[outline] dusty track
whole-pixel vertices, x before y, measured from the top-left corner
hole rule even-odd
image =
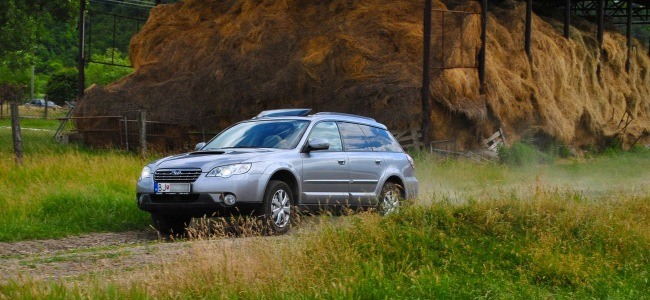
[[[202,239],[179,239],[173,240],[162,238],[155,230],[103,233],[95,233],[58,239],[36,240],[12,242],[0,242],[0,285],[13,281],[23,282],[27,280],[66,281],[82,280],[88,276],[95,276],[103,278],[117,277],[123,276],[125,272],[147,268],[156,268],[180,257],[191,255],[192,250],[196,243],[217,243],[223,246],[231,246],[240,247],[244,244],[250,243],[259,238],[266,239],[278,239],[289,238],[298,232],[311,229],[322,220],[337,223],[338,217],[329,217],[325,219],[317,218],[307,218],[300,221],[300,225],[294,227],[289,235],[272,237],[233,237],[231,232],[226,234],[213,233],[208,240]],[[199,225],[193,224],[190,228],[199,229]]]
[[[137,268],[156,263],[164,258],[182,253],[190,244],[186,242],[167,242],[161,239],[155,230],[115,233],[94,233],[81,236],[58,239],[38,240],[7,243],[0,243],[0,284],[13,280],[19,280],[28,278],[50,280],[55,280],[65,278]]]

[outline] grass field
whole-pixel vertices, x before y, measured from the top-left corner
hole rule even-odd
[[[516,167],[501,165],[479,165],[465,160],[450,160],[422,155],[415,158],[422,196],[399,214],[384,218],[368,213],[344,217],[305,225],[292,235],[278,238],[235,238],[192,241],[186,254],[164,260],[148,268],[49,282],[25,280],[0,286],[0,298],[267,298],[271,299],[356,298],[396,298],[400,299],[457,298],[499,299],[504,298],[589,298],[648,299],[650,287],[650,152],[639,151],[578,159],[560,160],[551,164]],[[26,158],[22,168],[13,163],[10,131],[0,128],[0,186],[8,187],[0,195],[0,240],[5,241],[64,236],[87,232],[141,229],[149,226],[148,215],[135,208],[134,183],[144,162],[130,154],[114,151],[96,151],[77,146],[63,146],[53,143],[50,132],[24,131]]]
[[[14,163],[11,132],[8,119],[0,121],[0,186],[5,188],[0,195],[0,241],[10,241],[39,238],[52,238],[89,232],[108,231],[120,231],[146,228],[149,223],[149,216],[140,212],[135,206],[135,182],[143,164],[142,160],[130,154],[116,151],[106,151],[92,150],[82,147],[61,145],[53,141],[53,134],[58,122],[50,120],[34,119],[23,119],[21,123],[23,131],[24,164],[19,167]],[[28,130],[34,128],[41,130]]]

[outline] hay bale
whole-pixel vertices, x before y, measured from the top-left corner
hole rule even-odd
[[[422,2],[406,0],[322,1],[291,0],[281,1],[269,0],[188,0],[154,8],[147,23],[131,42],[130,56],[135,69],[134,73],[106,87],[97,87],[87,93],[77,111],[78,116],[103,115],[119,115],[131,110],[146,109],[149,119],[215,131],[233,122],[254,116],[261,110],[288,107],[311,107],[318,111],[337,111],[361,114],[373,117],[394,129],[408,128],[409,121],[421,119],[420,96],[422,65]],[[434,125],[433,132],[436,139],[458,138],[464,147],[473,147],[499,127],[503,127],[511,142],[532,129],[566,143],[578,146],[600,142],[618,134],[630,141],[650,130],[650,60],[642,49],[635,55],[631,74],[624,73],[625,39],[620,34],[608,32],[605,36],[601,83],[596,76],[597,62],[601,55],[594,46],[593,25],[580,24],[586,31],[573,27],[570,41],[563,38],[555,21],[534,17],[533,64],[529,64],[523,49],[524,5],[515,1],[503,7],[492,7],[489,15],[486,95],[480,95],[476,69],[471,68],[435,69],[431,86],[434,108],[430,116]],[[432,47],[434,62],[448,66],[470,66],[475,64],[480,45],[480,16],[456,17],[437,11],[434,16]],[[479,13],[480,5],[475,1],[464,1],[452,9]],[[623,134],[617,124],[627,110],[635,118]],[[444,11],[448,6],[435,0],[435,8]],[[443,40],[446,51],[441,52]]]

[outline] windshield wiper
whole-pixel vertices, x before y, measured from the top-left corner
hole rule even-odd
[[[224,149],[241,148],[259,148],[259,146],[247,145],[237,145],[239,146],[223,147],[219,149]]]
[[[190,152],[190,154],[223,154],[226,152],[221,150],[219,150],[214,148],[212,149],[200,150],[198,151]]]

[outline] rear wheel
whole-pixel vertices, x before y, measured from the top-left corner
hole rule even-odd
[[[159,213],[151,213],[152,220],[154,224],[154,227],[158,230],[160,234],[165,235],[181,235],[185,233],[186,228],[190,223],[192,217],[182,216],[178,216]]]
[[[403,199],[402,192],[398,184],[391,182],[386,182],[383,187],[378,200],[378,205],[377,209],[380,214],[385,216],[396,212],[399,210],[401,203]]]
[[[265,192],[264,197],[259,215],[261,217],[264,231],[269,234],[283,234],[289,231],[291,223],[293,196],[291,189],[284,181],[274,181],[269,182]]]

